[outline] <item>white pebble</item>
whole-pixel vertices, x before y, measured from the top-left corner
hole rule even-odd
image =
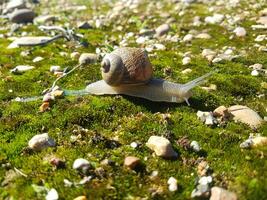
[[[50,68],[50,72],[52,72],[53,73],[61,70],[61,67],[59,66],[51,66]]]
[[[147,147],[154,151],[156,155],[165,158],[173,158],[177,157],[177,154],[173,149],[169,140],[163,137],[157,136],[151,136],[146,144]]]
[[[183,40],[184,42],[188,42],[192,41],[193,37],[193,35],[192,34],[188,34],[184,36]]]
[[[44,58],[39,56],[37,58],[36,56],[33,60],[34,63],[42,61]]]
[[[185,65],[186,65],[190,64],[191,60],[191,58],[189,57],[184,57],[182,60],[182,64]]]
[[[168,182],[167,182],[169,186],[168,188],[170,192],[171,191],[172,192],[177,191],[178,188],[177,181],[174,177],[170,177],[168,180]]]
[[[258,69],[257,71],[256,69],[252,71],[251,74],[253,76],[258,76],[259,74]]]
[[[190,143],[190,147],[196,152],[199,152],[201,149],[199,143],[197,141],[193,141]]]
[[[139,145],[135,142],[133,142],[129,145],[133,148],[137,148],[138,146]]]
[[[55,141],[49,137],[48,133],[44,133],[42,134],[38,134],[31,138],[32,139],[28,142],[29,148],[35,151],[42,151],[40,150],[44,149],[48,147],[51,147],[55,146]]]
[[[246,36],[246,30],[242,27],[238,27],[236,28],[235,28],[233,32],[235,33],[237,37],[242,37]]]
[[[47,200],[58,200],[59,197],[57,191],[53,188],[50,190],[49,191],[45,198]]]

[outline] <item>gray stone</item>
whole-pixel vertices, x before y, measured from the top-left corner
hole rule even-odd
[[[10,21],[14,23],[26,23],[33,22],[34,16],[35,18],[35,14],[32,10],[28,9],[21,9],[17,10],[14,10],[9,16]]]

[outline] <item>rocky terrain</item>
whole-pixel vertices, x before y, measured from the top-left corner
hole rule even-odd
[[[169,199],[256,200],[267,199],[267,91],[267,0],[261,0],[71,0],[12,0],[8,1],[2,0],[0,4],[0,192],[0,199],[44,199],[48,200],[67,199],[85,200],[90,199]],[[87,85],[102,79],[103,72],[110,63],[104,60],[121,51],[116,58],[133,51],[125,47],[138,48],[149,60],[146,64],[153,67],[152,77],[160,78],[166,82],[185,84],[194,79],[197,84],[192,90],[192,95],[188,100],[187,93],[182,95],[182,103],[173,103],[179,100],[173,97],[167,102],[157,102],[161,94],[148,91],[144,98],[139,98],[136,93],[113,95],[95,95],[89,94]],[[198,85],[197,77],[207,76],[202,84]],[[141,91],[140,84],[136,84],[133,91]],[[157,84],[156,80],[142,84]],[[96,91],[103,92],[104,86]]]

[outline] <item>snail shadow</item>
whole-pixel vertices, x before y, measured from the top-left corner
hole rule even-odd
[[[205,105],[205,101],[204,100],[200,100],[193,97],[189,99],[189,101],[190,105],[189,105],[185,102],[180,103],[162,102],[156,102],[141,98],[137,97],[128,96],[126,95],[122,95],[123,97],[124,98],[133,103],[137,105],[145,107],[147,110],[153,113],[162,112],[166,112],[171,109],[178,107],[190,106],[192,108],[196,110],[208,110],[208,106]]]

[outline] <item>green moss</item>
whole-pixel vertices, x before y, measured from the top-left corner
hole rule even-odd
[[[178,11],[172,12],[173,4],[167,0],[162,9],[177,21],[172,24],[171,35],[185,36],[192,28],[198,31],[206,30],[213,38],[209,40],[195,39],[190,44],[159,41],[168,48],[164,51],[157,51],[149,56],[154,68],[154,76],[164,78],[174,82],[185,83],[210,71],[219,70],[204,85],[217,84],[217,91],[207,92],[198,87],[193,90],[194,94],[190,101],[190,107],[184,103],[180,104],[158,103],[127,96],[101,96],[65,97],[56,101],[48,112],[40,113],[39,108],[41,101],[21,103],[11,101],[14,97],[37,96],[45,89],[50,87],[56,77],[49,72],[50,66],[55,65],[71,69],[78,62],[67,57],[60,56],[60,52],[72,53],[75,45],[62,39],[42,47],[26,47],[10,50],[6,49],[10,42],[1,37],[0,42],[0,165],[8,163],[26,173],[27,177],[20,176],[9,182],[7,186],[0,187],[0,199],[44,199],[34,191],[32,184],[43,185],[57,190],[61,199],[73,199],[78,196],[85,195],[90,199],[189,199],[197,176],[195,163],[199,157],[205,157],[214,172],[214,185],[225,187],[238,194],[239,199],[267,199],[266,148],[242,150],[238,147],[253,131],[246,125],[232,121],[221,127],[208,127],[198,120],[196,114],[197,110],[210,111],[221,105],[230,106],[236,104],[246,105],[257,111],[262,116],[266,116],[267,101],[257,96],[267,92],[259,85],[266,80],[264,76],[252,77],[249,65],[260,63],[266,68],[266,53],[258,51],[254,46],[255,35],[266,34],[262,31],[249,29],[254,21],[243,21],[239,23],[248,30],[248,35],[244,38],[232,38],[229,29],[216,25],[202,25],[198,27],[192,27],[192,16],[199,15],[202,20],[207,16],[212,15],[207,5],[195,3],[185,9],[185,15],[178,15]],[[147,11],[148,0],[138,7],[139,13],[134,13],[129,8],[119,24],[117,19],[112,23],[99,29],[77,30],[88,43],[88,47],[80,47],[74,51],[95,53],[96,48],[108,48],[119,44],[123,35],[128,32],[138,33],[141,28],[154,28],[166,21],[160,10]],[[82,177],[71,167],[76,158],[84,158],[90,160],[95,167],[100,167],[102,159],[109,158],[116,162],[114,166],[103,166],[107,175],[103,178],[97,177],[90,182],[78,187],[65,187],[63,180],[67,179],[73,182],[79,182]],[[89,83],[101,79],[98,63],[81,68],[60,81],[58,85],[65,89],[82,89]],[[97,15],[106,14],[111,8],[111,4],[105,4],[101,1],[89,1],[77,0],[77,2],[88,5],[88,9],[77,13],[65,12],[60,14],[61,18],[58,24],[68,22],[74,27],[76,24],[75,19],[86,21]],[[152,152],[144,145],[151,135],[161,135],[169,138],[180,157],[174,161],[152,156]],[[212,64],[201,56],[202,49],[209,48],[215,50],[221,50],[226,46],[236,47],[235,53],[244,50],[247,54],[233,60]],[[57,143],[56,148],[49,148],[39,152],[30,152],[25,149],[29,140],[35,135],[46,131]],[[199,142],[203,150],[199,153],[190,152],[177,145],[176,141],[183,136]],[[123,167],[124,158],[129,155],[138,156],[142,161],[143,167],[138,171],[131,171]],[[54,156],[66,160],[66,168],[55,170],[49,163],[49,159]],[[26,64],[36,66],[33,70],[17,75],[11,74],[10,70],[17,66]],[[27,25],[14,34],[19,37],[23,31],[30,32],[34,35],[47,35],[32,25]],[[167,190],[167,179],[172,176],[178,180],[179,190],[173,194]],[[192,62],[187,66],[181,65],[182,54],[188,51],[192,52]],[[255,132],[267,136],[267,124],[265,123]],[[0,167],[0,182],[4,181],[8,167]],[[153,170],[159,171],[159,176],[154,180],[149,177]],[[151,191],[161,187],[162,193],[152,197]],[[244,0],[237,8],[252,9]],[[141,144],[137,149],[130,148],[130,143],[135,141]],[[44,60],[37,63],[31,63],[36,56],[42,56]],[[187,68],[192,68],[192,73],[186,75],[180,72]],[[136,38],[132,38],[128,45],[141,47],[134,42]],[[171,114],[170,119],[164,120],[160,114]],[[20,55],[22,50],[30,52],[26,58]],[[46,6],[46,4],[36,8],[39,14]],[[167,66],[173,71],[169,74],[164,73]],[[114,29],[120,25],[124,28],[122,32]],[[225,14],[231,14],[232,10],[221,10]],[[79,131],[79,127],[87,128],[88,132]],[[78,136],[78,141],[72,141],[72,136]],[[0,25],[5,26],[6,21],[0,20]],[[56,1],[52,1],[51,8],[56,6]],[[0,30],[1,35],[9,30]],[[248,10],[254,15],[256,10]]]

